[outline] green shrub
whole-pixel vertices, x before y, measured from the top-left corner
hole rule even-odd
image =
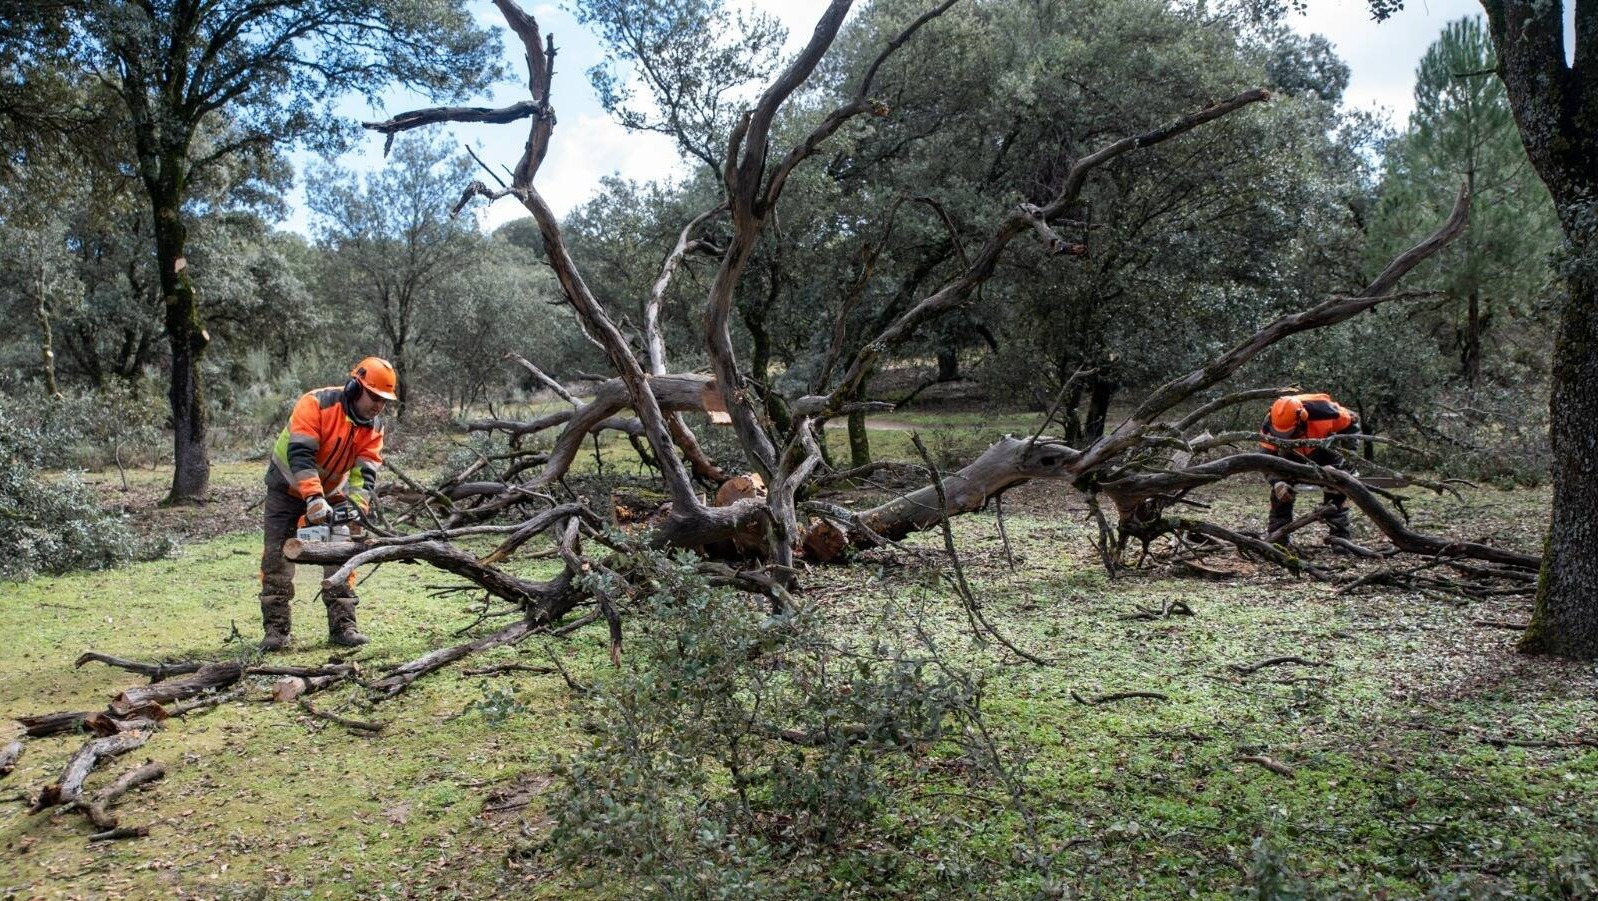
[[[946,865],[917,872],[890,848],[909,839],[888,836],[895,797],[927,771],[930,752],[962,737],[961,725],[978,715],[974,682],[944,668],[928,647],[911,651],[881,642],[839,648],[821,639],[805,614],[770,615],[762,600],[711,586],[699,575],[693,556],[639,555],[616,569],[634,574],[624,586],[609,572],[596,577],[596,585],[619,599],[631,595],[643,603],[633,619],[648,624],[627,645],[622,671],[586,696],[582,709],[593,743],[556,766],[559,780],[549,806],[557,821],[550,844],[563,863],[593,864],[596,878],[630,880],[639,891],[674,897],[775,897],[869,886],[935,896],[937,881],[967,870]]]
[[[42,477],[39,466],[60,456],[75,438],[57,422],[46,420],[30,424],[17,420],[0,407],[0,579],[23,580],[41,573],[56,574],[79,569],[104,569],[133,560],[154,558],[171,549],[167,540],[140,539],[123,519],[100,509],[89,489],[71,473],[54,480]]]

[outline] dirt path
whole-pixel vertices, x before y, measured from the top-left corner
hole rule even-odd
[[[881,417],[867,417],[865,423],[868,430],[905,432],[921,430],[961,428],[966,426],[954,424],[932,423],[913,423]],[[825,428],[831,430],[846,429],[848,424],[847,418],[829,419],[825,424]]]

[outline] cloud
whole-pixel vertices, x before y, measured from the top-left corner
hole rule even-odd
[[[1414,107],[1413,90],[1416,69],[1422,56],[1448,23],[1464,17],[1482,15],[1478,0],[1409,0],[1404,8],[1383,23],[1372,20],[1366,0],[1322,0],[1309,4],[1303,16],[1290,16],[1289,25],[1302,34],[1318,33],[1328,38],[1351,69],[1350,85],[1344,97],[1347,107],[1384,110],[1395,125],[1403,127]]]

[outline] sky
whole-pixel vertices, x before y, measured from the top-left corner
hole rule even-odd
[[[615,174],[640,181],[670,177],[684,170],[670,138],[648,133],[629,134],[603,111],[587,78],[587,70],[602,59],[598,44],[561,5],[538,3],[530,8],[546,35],[554,35],[558,52],[552,98],[558,121],[548,154],[535,182],[555,212],[563,215],[591,196],[604,176]],[[1344,102],[1348,107],[1377,110],[1396,126],[1403,126],[1413,108],[1413,77],[1420,58],[1449,21],[1482,14],[1477,0],[1408,0],[1404,9],[1383,23],[1372,21],[1365,0],[1309,0],[1306,13],[1290,16],[1289,25],[1301,33],[1320,33],[1329,39],[1352,71]],[[520,157],[528,131],[525,122],[512,125],[452,125],[450,131],[492,167],[513,166]],[[479,0],[472,5],[480,21],[500,28],[515,80],[498,85],[492,95],[468,100],[471,105],[503,106],[527,98],[520,46],[489,3]],[[825,0],[748,0],[781,20],[789,29],[788,52],[801,48],[826,4]],[[362,102],[347,102],[340,111],[362,121],[379,120],[407,110],[435,105],[423,96],[395,90],[385,95],[380,109],[371,110]],[[343,167],[366,171],[382,165],[382,136],[375,134],[336,162]],[[489,230],[526,213],[516,201],[507,197],[477,212],[480,224]],[[294,189],[287,228],[310,234],[316,225],[305,209],[303,180]],[[1565,0],[1567,39],[1573,40],[1573,2]],[[302,173],[314,157],[303,153],[294,155],[296,170]]]

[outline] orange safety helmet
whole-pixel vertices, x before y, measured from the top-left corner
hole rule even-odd
[[[392,364],[384,359],[373,356],[362,359],[352,370],[350,376],[364,388],[375,396],[390,401],[397,400],[397,373]]]
[[[1285,396],[1277,399],[1271,406],[1269,416],[1270,429],[1273,433],[1284,437],[1292,434],[1308,421],[1308,413],[1299,397]]]

